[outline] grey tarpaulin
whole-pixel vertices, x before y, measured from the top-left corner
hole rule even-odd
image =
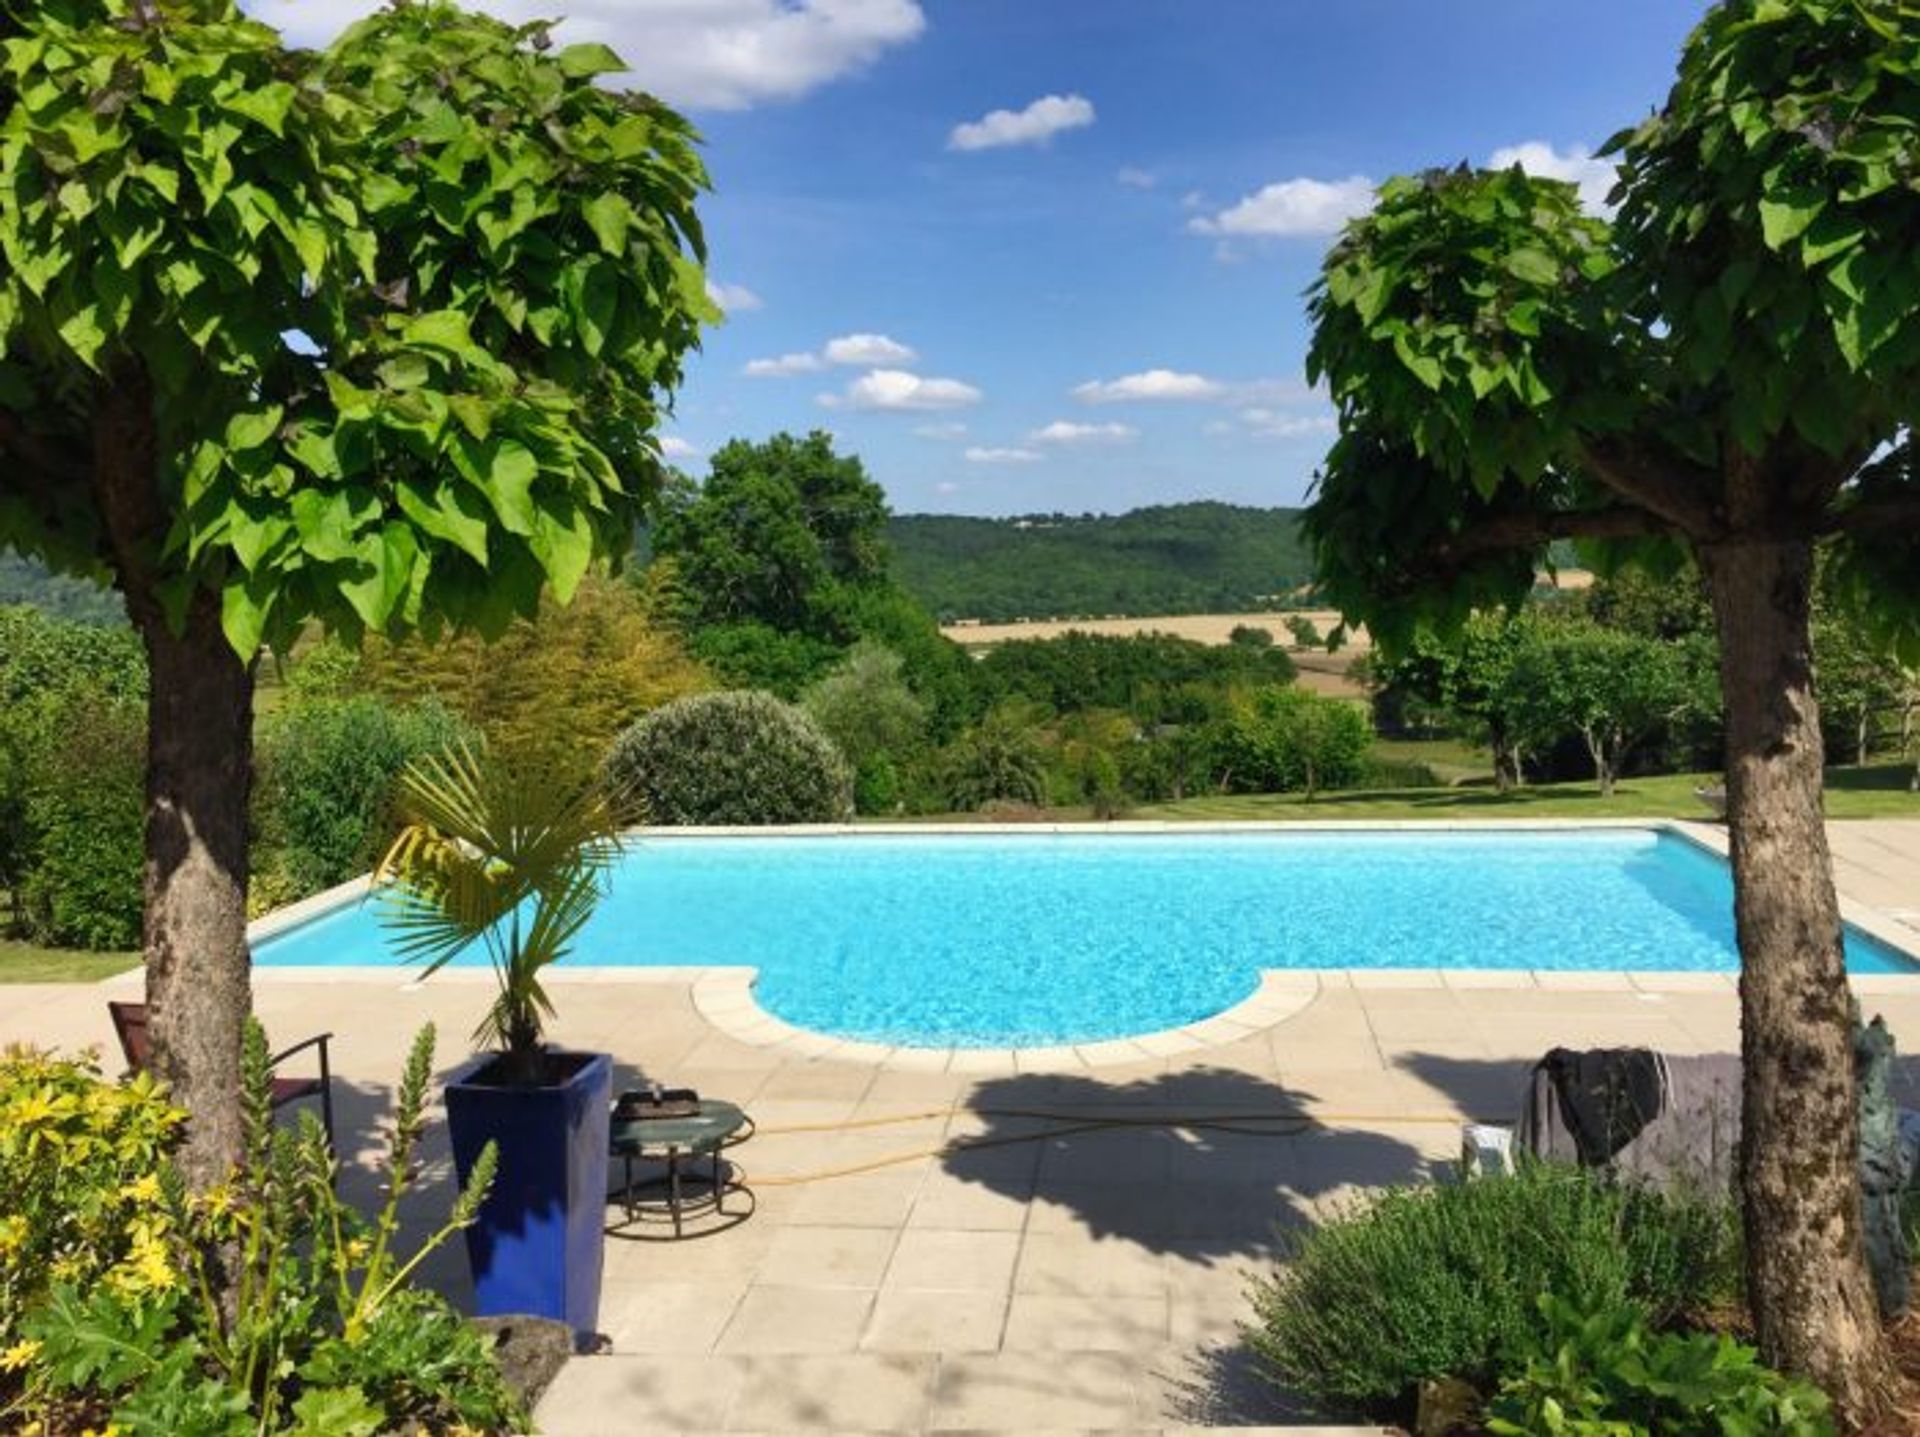
[[[1656,1112],[1646,1118],[1635,1135],[1615,1152],[1608,1166],[1613,1171],[1665,1186],[1678,1184],[1725,1192],[1736,1179],[1741,1089],[1740,1060],[1734,1055],[1683,1057],[1656,1055],[1661,1081],[1661,1101]],[[1543,1063],[1532,1071],[1515,1137],[1520,1149],[1540,1158],[1578,1164],[1581,1146],[1550,1069]]]

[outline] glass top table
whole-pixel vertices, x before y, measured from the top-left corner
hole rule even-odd
[[[752,1120],[739,1105],[722,1100],[702,1099],[694,1113],[667,1117],[614,1118],[610,1131],[610,1155],[623,1163],[622,1186],[609,1198],[620,1201],[624,1221],[608,1229],[610,1235],[645,1238],[651,1235],[639,1230],[664,1207],[675,1240],[685,1235],[685,1218],[710,1213],[727,1220],[708,1232],[735,1225],[752,1213],[751,1191],[721,1154],[752,1135]],[[664,1173],[654,1177],[636,1176],[635,1163],[655,1160],[664,1164]],[[688,1163],[703,1157],[711,1158],[711,1171],[689,1171]],[[725,1201],[730,1194],[747,1198],[746,1206],[729,1211]],[[691,1184],[697,1190],[690,1196],[686,1189]]]

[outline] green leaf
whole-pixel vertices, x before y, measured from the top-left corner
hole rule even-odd
[[[1412,347],[1405,334],[1396,334],[1393,340],[1393,347],[1402,364],[1410,371],[1430,390],[1440,391],[1444,377],[1444,371],[1440,362],[1431,356],[1420,353]]]
[[[344,490],[307,488],[295,492],[290,505],[294,523],[303,551],[321,562],[331,563],[349,560],[355,555],[355,521],[352,504]]]
[[[1763,197],[1758,204],[1764,241],[1770,249],[1779,250],[1802,235],[1819,215],[1823,206],[1823,197],[1816,192],[1803,190],[1777,193]]]
[[[230,645],[241,658],[250,660],[259,650],[278,590],[266,576],[248,576],[236,574],[222,588],[222,627]]]
[[[585,512],[570,501],[562,501],[561,505],[544,507],[537,513],[535,531],[528,543],[546,571],[557,598],[563,604],[569,602],[590,565],[593,551],[593,531]]]
[[[616,257],[625,254],[628,231],[634,219],[634,209],[624,196],[608,190],[599,195],[582,207],[582,215],[594,231],[604,253]]]
[[[1561,274],[1560,267],[1551,255],[1538,248],[1526,247],[1514,251],[1505,258],[1505,268],[1514,276],[1530,284],[1542,287],[1549,287],[1559,284]]]
[[[431,486],[425,480],[409,479],[397,486],[395,493],[401,510],[429,535],[453,544],[485,567],[489,559],[488,543],[489,517],[485,504],[470,488],[454,484]]]
[[[511,532],[524,536],[531,536],[536,528],[535,508],[531,490],[540,467],[532,451],[516,440],[510,438],[487,444],[488,455],[483,473],[483,487],[502,524]]]
[[[553,60],[563,75],[576,79],[589,78],[602,74],[625,72],[629,68],[616,52],[603,44],[584,43],[567,46],[554,55]]]
[[[341,593],[368,628],[384,632],[411,583],[418,546],[411,530],[404,524],[388,523],[378,533],[365,535],[355,545],[354,557],[362,571],[362,577],[341,582]]]
[[[278,136],[283,135],[285,122],[296,93],[293,86],[283,81],[278,81],[228,95],[223,102],[225,108],[254,121]]]
[[[238,454],[263,447],[274,437],[284,417],[284,408],[275,404],[259,409],[239,412],[230,418],[225,431],[225,441],[228,448]]]

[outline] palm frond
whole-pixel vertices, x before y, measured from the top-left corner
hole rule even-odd
[[[518,1050],[554,1012],[538,978],[544,967],[565,957],[604,892],[606,872],[621,853],[618,821],[597,785],[558,789],[541,776],[485,761],[464,745],[416,762],[402,775],[400,799],[407,822],[376,871],[398,952],[431,974],[477,943],[484,945],[501,984],[500,998],[482,1025],[482,1034]]]

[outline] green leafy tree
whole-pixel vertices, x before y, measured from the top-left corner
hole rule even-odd
[[[1391,648],[1424,626],[1456,626],[1472,609],[1517,602],[1556,541],[1577,540],[1594,562],[1667,564],[1689,552],[1705,576],[1719,637],[1743,1018],[1743,1178],[1750,1302],[1765,1359],[1818,1380],[1856,1422],[1880,1409],[1893,1377],[1862,1255],[1848,989],[1820,797],[1823,757],[1809,631],[1816,540],[1826,539],[1861,620],[1907,659],[1920,652],[1920,490],[1911,430],[1920,382],[1920,206],[1911,127],[1920,107],[1920,32],[1909,0],[1725,0],[1691,34],[1667,102],[1609,147],[1623,167],[1611,224],[1583,213],[1573,187],[1519,172],[1444,171],[1390,181],[1331,251],[1312,297],[1311,373],[1327,382],[1342,423],[1306,522],[1328,596]]]
[[[903,662],[898,653],[863,640],[824,678],[807,690],[801,704],[834,742],[853,769],[857,810],[870,813],[890,811],[900,799],[900,776],[905,766],[926,746],[926,709],[902,677]]]
[[[1602,797],[1612,797],[1624,757],[1650,732],[1685,709],[1693,692],[1679,652],[1672,646],[1588,623],[1560,622],[1534,626],[1517,649],[1504,681],[1501,704],[1536,747],[1546,747],[1573,733],[1579,735],[1587,749]]]
[[[1259,626],[1240,624],[1235,626],[1229,631],[1228,642],[1233,645],[1254,650],[1263,650],[1273,647],[1274,637],[1270,629]],[[1298,632],[1291,627],[1293,621],[1289,621],[1289,631],[1299,640]]]
[[[1319,647],[1324,641],[1319,629],[1312,619],[1304,615],[1291,615],[1286,621],[1286,626],[1295,648],[1306,650]]]
[[[842,610],[847,591],[886,580],[885,495],[856,457],[836,454],[831,436],[817,430],[803,439],[782,432],[759,444],[737,439],[712,454],[708,477],[700,484],[678,475],[663,494],[651,536],[654,554],[672,561],[699,620],[708,625],[754,624],[833,641],[850,639]]]
[[[313,621],[344,634],[451,625],[495,633],[534,610],[543,588],[568,599],[598,553],[623,553],[660,470],[651,433],[712,304],[705,296],[695,199],[706,181],[685,121],[650,98],[598,83],[622,66],[603,45],[553,46],[543,24],[515,28],[438,2],[387,6],[317,53],[292,49],[228,0],[0,0],[0,542],[74,571],[110,575],[146,648],[151,672],[145,940],[155,1068],[193,1115],[182,1166],[194,1184],[212,1183],[240,1151],[240,1032],[249,1001],[245,924],[253,658]]]
[[[1244,791],[1265,792],[1302,791],[1310,803],[1323,788],[1350,787],[1359,781],[1372,740],[1371,724],[1361,708],[1347,701],[1326,697],[1302,687],[1265,687],[1236,696],[1227,719],[1226,754],[1234,786]]]
[[[1428,708],[1444,713],[1461,732],[1484,740],[1492,752],[1496,785],[1502,794],[1521,783],[1525,744],[1521,691],[1511,682],[1514,666],[1535,621],[1531,612],[1524,609],[1512,613],[1496,610],[1472,614],[1450,635],[1420,631],[1395,652],[1376,655],[1369,676],[1374,685],[1417,699]]]

